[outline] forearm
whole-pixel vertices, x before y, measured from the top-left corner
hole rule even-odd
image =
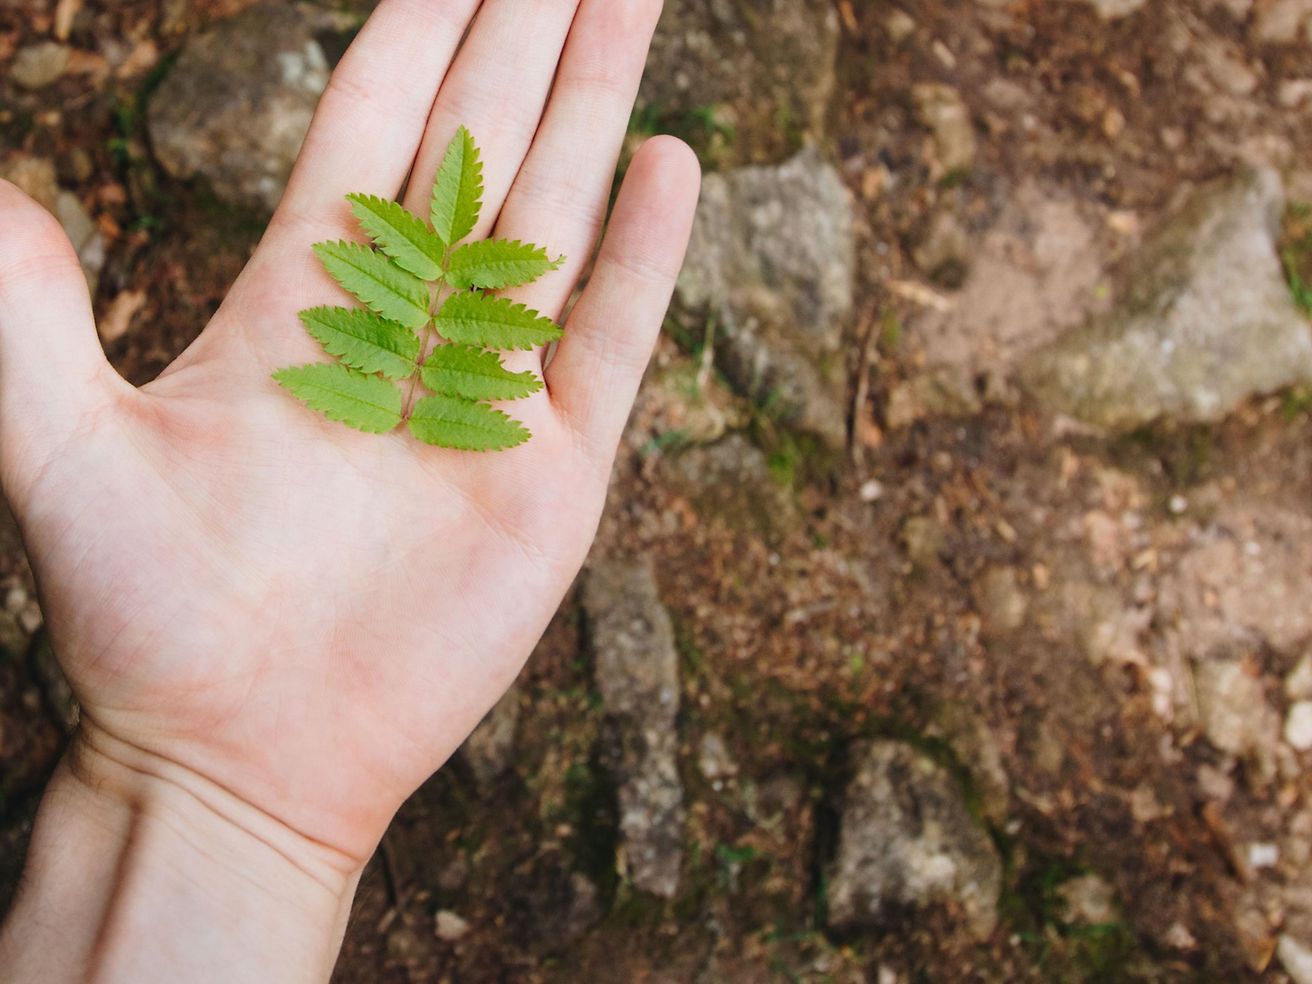
[[[323,982],[329,978],[359,875],[350,861],[310,842],[211,783],[169,763],[91,731],[78,740],[55,774],[38,815],[20,893],[0,935],[0,982],[211,982]]]

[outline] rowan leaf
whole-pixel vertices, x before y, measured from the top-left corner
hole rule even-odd
[[[420,338],[410,329],[365,310],[339,307],[320,307],[300,312],[300,317],[310,335],[317,339],[329,354],[338,357],[345,365],[366,373],[380,373],[391,379],[400,380],[408,378],[414,374],[420,353]]]
[[[543,390],[543,382],[532,372],[512,372],[506,369],[496,353],[462,345],[444,345],[435,349],[421,369],[421,379],[427,388],[438,394],[478,401],[497,401],[521,399]]]
[[[385,433],[394,429],[401,423],[403,415],[403,400],[401,391],[395,384],[375,376],[370,376],[342,365],[322,363],[284,369],[274,374],[274,378],[302,402],[330,419],[368,433]]]
[[[468,130],[462,125],[448,147],[435,180],[431,206],[431,217],[436,234],[447,246],[452,246],[469,236],[477,223],[482,208],[483,180],[483,167],[479,150]]]
[[[551,260],[541,247],[518,241],[492,239],[467,244],[457,248],[449,258],[448,281],[457,288],[475,288],[495,290],[531,283],[549,271],[559,268],[564,259]]]
[[[319,243],[313,248],[329,274],[345,289],[381,316],[412,329],[423,328],[429,321],[429,291],[424,282],[412,274],[397,267],[390,259],[367,246],[345,242]]]
[[[430,230],[424,220],[410,212],[397,202],[370,195],[352,194],[347,197],[361,226],[381,249],[402,269],[426,281],[442,280],[445,248],[442,240]]]
[[[502,298],[468,292],[453,294],[439,311],[435,323],[438,332],[449,341],[496,350],[526,350],[545,345],[562,337],[563,331],[554,322],[521,304]]]
[[[523,444],[532,436],[522,424],[500,411],[484,404],[443,395],[436,395],[417,402],[410,420],[410,430],[416,438],[431,445],[457,450],[480,451],[504,450]]]

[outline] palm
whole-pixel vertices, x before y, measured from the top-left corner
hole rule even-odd
[[[344,192],[395,194],[411,160],[360,162],[357,142],[334,148],[331,137],[344,125],[373,127],[380,147],[393,147],[405,120],[348,120],[364,78],[377,87],[397,49],[413,45],[413,59],[435,56],[387,31],[405,5],[383,3],[325,101],[288,198],[250,266],[201,340],[158,380],[138,393],[109,375],[84,325],[39,413],[4,406],[0,435],[7,492],[23,526],[58,651],[93,727],[204,775],[297,830],[355,855],[365,855],[392,809],[456,747],[517,673],[581,563],[595,529],[616,442],[684,244],[697,182],[684,153],[667,144],[639,159],[592,285],[567,325],[567,338],[547,372],[549,390],[515,407],[535,436],[528,445],[499,455],[471,455],[428,448],[400,432],[376,438],[330,424],[291,401],[268,378],[273,368],[322,357],[295,322],[298,309],[341,299],[310,253],[310,242],[352,235]],[[612,55],[615,84],[587,110],[611,119],[582,149],[570,129],[578,95],[559,81],[541,129],[523,113],[523,135],[501,125],[489,145],[487,233],[498,212],[497,231],[580,258],[588,256],[657,4],[620,23],[597,1],[578,12],[560,70],[592,58],[603,34],[622,30],[626,46]],[[545,95],[552,73],[529,65],[490,80],[477,55],[481,30],[505,33],[496,4],[479,16],[440,92],[415,167],[416,187],[457,122],[442,101],[460,102],[461,87],[503,87],[534,104],[528,73]],[[581,265],[525,290],[523,298],[553,316],[563,308]],[[579,196],[569,223],[534,190],[554,174]],[[65,325],[85,306],[66,277],[55,307]],[[570,21],[557,10],[537,15],[535,42],[550,25],[563,41]],[[12,334],[14,291],[6,292],[0,255],[0,328]],[[25,354],[6,338],[0,371],[10,375]],[[459,39],[458,25],[437,16],[430,31]]]

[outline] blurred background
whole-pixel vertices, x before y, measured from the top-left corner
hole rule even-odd
[[[1312,1],[1294,0],[668,0],[630,141],[666,131],[692,142],[709,171],[692,254],[624,446],[596,553],[521,680],[455,759],[402,810],[365,877],[337,978],[340,982],[683,981],[1312,981],[1312,408]],[[112,361],[134,383],[150,380],[200,331],[244,263],[278,197],[327,75],[372,5],[366,0],[305,4],[215,0],[0,0],[0,172],[56,212],[79,249]],[[0,904],[12,893],[34,807],[77,711],[49,651],[23,553],[8,522],[0,526]]]

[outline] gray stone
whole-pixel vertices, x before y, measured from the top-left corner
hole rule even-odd
[[[613,768],[619,787],[620,826],[624,859],[623,865],[636,888],[670,899],[677,893],[682,859],[684,810],[682,787],[677,764],[677,721],[680,699],[677,655],[672,624],[660,598],[651,564],[624,560],[597,563],[590,569],[583,587],[583,608],[589,626],[597,684],[617,747]]]
[[[688,324],[702,324],[708,316],[717,324],[716,359],[733,385],[792,425],[816,435],[832,447],[843,447],[847,435],[841,349],[844,326],[852,311],[855,258],[852,208],[842,178],[814,147],[777,167],[754,167],[706,178],[687,263],[678,285],[678,301]]]
[[[987,939],[997,925],[997,902],[1001,884],[1001,864],[990,839],[972,820],[951,777],[940,767],[908,744],[879,740],[856,750],[857,773],[846,792],[837,857],[830,875],[828,920],[832,929],[882,928],[902,910],[918,911],[943,904],[961,914],[976,939]]]
[[[821,132],[836,85],[836,61],[839,42],[838,19],[829,0],[667,0],[652,46],[638,104],[658,117],[670,115],[688,117],[710,111],[735,133],[731,145],[720,148],[733,159],[755,161],[777,160],[796,149],[800,134]]]
[[[329,75],[328,61],[315,35],[317,16],[296,5],[264,3],[221,22],[217,27],[193,38],[151,99],[147,118],[154,151],[167,172],[179,179],[205,178],[223,201],[257,204],[272,211],[279,201]]]
[[[479,787],[487,789],[509,770],[513,760],[514,744],[521,709],[519,689],[513,686],[486,716],[462,746],[460,754],[473,773]]]
[[[36,43],[20,49],[14,57],[9,70],[9,76],[18,85],[30,90],[36,90],[47,87],[62,77],[66,71],[70,62],[71,50],[68,46],[50,41]]]
[[[686,497],[702,519],[716,518],[732,529],[758,534],[771,541],[779,540],[797,520],[797,508],[787,491],[771,472],[765,454],[741,434],[735,433],[712,445],[695,448],[667,458],[663,464],[662,480],[673,491]]]
[[[106,243],[103,235],[77,196],[59,186],[54,162],[48,159],[19,154],[5,160],[0,166],[0,177],[11,182],[53,214],[59,221],[77,253],[87,279],[90,290],[94,295],[106,258]]]
[[[1249,171],[1232,180],[1197,193],[1131,257],[1117,302],[1107,315],[1097,317],[1030,357],[1021,369],[1027,387],[1051,409],[1108,429],[1132,429],[1162,417],[1191,422],[1216,421],[1253,395],[1312,380],[1312,333],[1291,298],[1274,245],[1284,201],[1278,176],[1268,171]]]

